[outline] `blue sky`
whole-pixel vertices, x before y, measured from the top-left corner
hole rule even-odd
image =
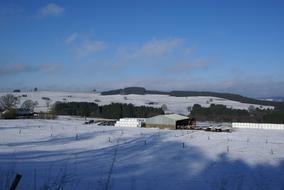
[[[42,90],[89,91],[93,89],[102,90],[134,86],[142,86],[149,89],[162,90],[201,90],[238,93],[248,96],[256,97],[275,96],[284,96],[284,78],[283,74],[284,66],[284,1],[278,0],[240,0],[236,1],[226,0],[204,0],[168,1],[148,0],[88,1],[69,0],[65,1],[6,1],[2,0],[0,6],[0,91],[16,89],[28,90],[37,87]]]

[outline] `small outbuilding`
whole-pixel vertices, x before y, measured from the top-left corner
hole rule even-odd
[[[165,129],[163,128],[172,129],[188,129],[190,124],[190,118],[188,117],[176,114],[168,114],[164,115],[160,115],[149,118],[146,118],[145,124],[146,122],[146,127],[153,128],[153,127],[158,128]]]

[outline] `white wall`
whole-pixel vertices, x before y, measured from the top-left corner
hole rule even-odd
[[[232,125],[233,128],[244,128],[261,129],[273,129],[284,130],[284,124],[277,124],[261,123],[239,123],[233,122]]]

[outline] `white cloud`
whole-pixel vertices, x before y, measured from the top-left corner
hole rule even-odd
[[[100,52],[104,50],[108,47],[107,43],[103,41],[93,40],[88,37],[88,36],[76,33],[76,31],[65,38],[65,44],[69,46],[67,47],[72,49],[71,50],[75,53],[75,55],[79,57],[83,57],[87,56]]]
[[[180,50],[183,51],[185,42],[185,40],[181,38],[168,38],[166,39],[156,39],[148,41],[145,42],[139,45],[138,46],[136,42],[130,46],[121,46],[117,48],[117,53],[115,56],[115,62],[116,60],[115,68],[122,68],[122,66],[125,66],[130,64],[135,63],[139,64],[141,66],[145,64],[145,66],[151,64],[155,63],[156,64],[162,63],[162,61],[166,57],[172,57],[179,53]]]
[[[39,16],[42,17],[54,16],[58,16],[63,14],[65,9],[62,7],[54,3],[50,3],[44,7],[43,8],[39,10]]]
[[[83,43],[82,44],[82,45],[77,48],[78,55],[81,56],[85,56],[102,51],[106,49],[107,48],[107,44],[105,42],[99,41],[89,41],[91,40],[87,41]]]
[[[174,38],[172,39],[158,40],[154,40],[147,42],[140,48],[134,53],[134,56],[141,57],[158,57],[163,56],[174,51],[177,48],[183,44],[184,40],[179,38]]]
[[[70,44],[74,43],[78,37],[78,34],[77,33],[73,33],[65,39],[65,43]]]

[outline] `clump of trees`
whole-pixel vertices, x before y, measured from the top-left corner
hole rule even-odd
[[[282,111],[283,112],[279,111],[273,111],[271,112],[270,112],[264,115],[263,117],[263,121],[266,123],[284,123],[284,112]]]
[[[257,108],[251,107],[249,107],[249,110],[244,110],[228,108],[227,107],[223,105],[219,105],[211,104],[210,107],[206,108],[207,107],[202,107],[198,104],[195,104],[192,109],[190,116],[195,118],[199,121],[205,121],[226,122],[247,122],[268,123],[284,123],[284,112],[280,110],[274,109],[276,110],[262,110]]]
[[[140,118],[155,116],[155,115],[164,114],[162,108],[157,108],[142,106],[135,106],[132,104],[126,104],[114,103],[107,105],[99,106],[99,105],[95,103],[79,102],[70,102],[66,103],[60,102],[56,102],[53,107],[53,111],[52,112],[58,115],[74,115],[90,117],[99,117],[113,119],[118,119],[124,117],[131,117],[129,118],[136,117],[142,117]]]
[[[21,108],[27,110],[28,110],[32,112],[33,112],[35,107],[38,103],[36,102],[31,101],[33,100],[26,100],[22,103]]]
[[[192,108],[192,110],[190,116],[195,118],[200,121],[211,121],[222,122],[241,121],[245,119],[245,118],[248,119],[249,117],[249,112],[246,110],[230,109],[223,105],[219,105],[211,104],[209,108],[202,107],[198,104],[195,104]]]
[[[7,95],[0,97],[0,109],[3,110],[7,110],[16,108],[16,105],[19,103],[18,98],[11,94],[7,94]]]
[[[39,105],[37,101],[33,102],[32,100],[28,100],[24,101],[20,107],[21,108],[17,108],[17,106],[20,102],[20,101],[19,97],[17,97],[11,94],[7,94],[7,95],[0,97],[0,112],[1,118],[6,119],[14,119],[21,116],[27,118],[31,118],[32,113],[33,114],[35,106]]]
[[[7,94],[7,95],[0,97],[0,110],[2,113],[2,118],[7,119],[12,119],[16,118],[16,106],[19,102],[19,99],[13,95],[11,94]]]

